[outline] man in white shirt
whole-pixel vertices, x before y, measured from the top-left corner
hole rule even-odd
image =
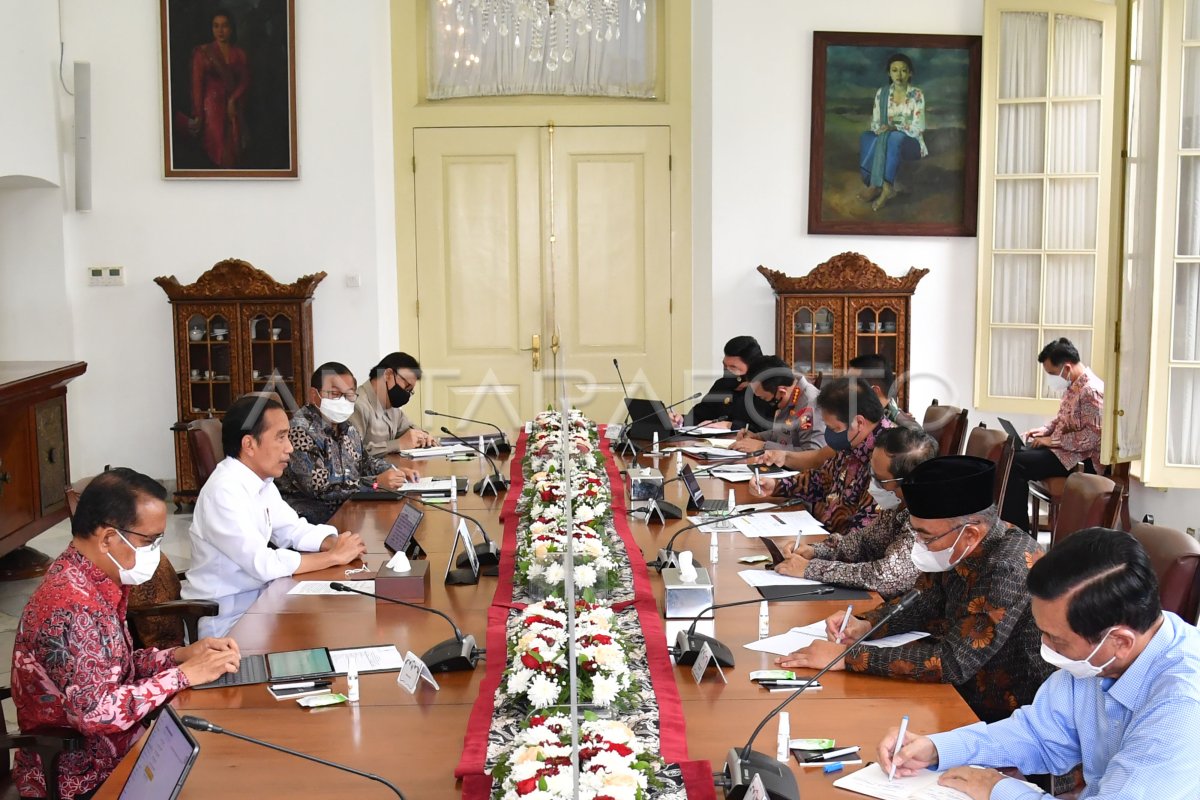
[[[218,616],[201,618],[201,636],[225,636],[270,581],[282,577],[305,573],[353,562],[366,551],[359,534],[339,531],[328,525],[313,525],[302,518],[283,500],[273,481],[282,474],[293,449],[289,437],[289,421],[280,402],[259,397],[242,397],[231,405],[222,423],[222,444],[225,455],[199,493],[190,530],[194,559],[181,593],[185,599],[211,599],[220,603]],[[267,547],[272,541],[279,550]]]

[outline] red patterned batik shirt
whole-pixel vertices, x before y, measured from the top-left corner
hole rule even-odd
[[[190,683],[171,657],[173,650],[134,649],[125,618],[129,588],[116,583],[71,544],[55,561],[26,605],[14,644],[11,678],[19,725],[23,731],[52,726],[75,729],[86,738],[82,750],[61,756],[59,788],[63,798],[85,793],[100,785],[146,729],[142,720]],[[15,782],[22,797],[46,797],[44,779],[39,756],[21,749],[15,760]]]

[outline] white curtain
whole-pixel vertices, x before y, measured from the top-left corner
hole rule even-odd
[[[429,0],[428,53],[428,99],[476,96],[528,94],[585,95],[637,98],[654,98],[656,61],[655,1],[648,0],[525,0]]]
[[[1016,397],[1047,396],[1035,356],[1045,341],[1062,334],[1091,350],[1091,328],[1051,330],[1056,325],[1091,326],[1095,276],[1095,251],[1097,244],[1098,185],[1096,179],[1079,175],[1099,170],[1099,101],[1091,98],[1100,93],[1101,22],[1058,14],[1054,18],[1052,48],[1048,14],[1021,12],[1001,15],[999,97],[1003,99],[1038,98],[1030,103],[1002,103],[997,118],[997,175],[1048,175],[996,181],[993,246],[997,250],[1073,250],[1086,252],[1062,255],[995,253],[993,264],[993,323],[1029,325],[1028,329],[992,328],[989,389],[993,395]]]
[[[1118,359],[1120,378],[1116,403],[1126,413],[1116,418],[1116,455],[1118,461],[1135,460],[1143,456],[1150,372],[1150,337],[1144,333],[1152,329],[1151,305],[1153,300],[1157,182],[1159,159],[1158,136],[1160,107],[1158,90],[1162,77],[1161,62],[1163,17],[1162,0],[1134,0],[1131,10],[1131,58],[1135,63],[1130,67],[1127,141],[1126,194],[1126,213],[1123,248],[1122,296],[1120,314],[1122,334]]]

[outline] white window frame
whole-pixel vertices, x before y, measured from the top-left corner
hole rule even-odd
[[[1115,3],[1098,0],[1044,0],[1037,2],[1014,0],[985,0],[984,49],[981,114],[979,241],[975,386],[975,406],[982,411],[1052,416],[1057,410],[1059,398],[1045,395],[1046,384],[1039,374],[1036,399],[991,394],[991,350],[993,329],[1037,329],[1040,348],[1050,338],[1046,331],[1083,330],[1091,333],[1091,350],[1083,359],[1101,375],[1114,340],[1110,324],[1109,291],[1114,253],[1120,253],[1119,227],[1110,222],[1119,218],[1120,198],[1117,179],[1120,153],[1114,146],[1118,85],[1125,86],[1116,69],[1118,53],[1124,53],[1124,20],[1119,20]],[[1054,32],[1053,21],[1057,14],[1098,20],[1102,25],[1103,47],[1100,101],[1100,135],[1097,180],[1097,215],[1092,326],[1049,325],[1041,319],[1045,302],[1046,254],[1081,252],[1048,250],[1044,236],[1040,250],[1023,250],[1014,252],[1040,255],[1042,262],[1037,324],[996,324],[992,317],[994,255],[1013,251],[995,249],[996,168],[999,107],[1004,103],[999,97],[1001,17],[1004,13],[1046,13],[1051,21],[1047,39],[1047,71],[1053,63]],[[1045,123],[1049,131],[1052,83],[1047,79],[1047,97],[1021,99],[1015,102],[1046,102],[1047,111]],[[1044,190],[1054,175],[1044,163],[1042,173],[1021,177],[1040,177]],[[1033,361],[1030,370],[1040,370],[1040,365]]]

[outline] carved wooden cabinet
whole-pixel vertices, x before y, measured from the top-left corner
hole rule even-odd
[[[87,365],[83,362],[0,362],[0,556],[9,553],[66,517],[65,490],[70,481],[65,394],[67,382],[84,373]]]
[[[312,295],[326,272],[305,276],[290,284],[278,283],[266,273],[239,259],[227,259],[216,264],[190,285],[181,285],[174,276],[155,278],[169,297],[173,313],[178,422],[174,426],[177,486],[175,502],[193,502],[198,489],[186,433],[189,422],[204,417],[220,418],[236,398],[250,391],[276,391],[290,409],[304,402],[305,388],[313,370]]]
[[[929,270],[912,268],[902,277],[890,277],[876,264],[858,253],[846,252],[831,258],[804,276],[791,277],[762,266],[757,267],[776,293],[776,353],[797,370],[811,376],[843,373],[849,361],[860,355],[876,353],[883,355],[893,364],[898,383],[898,402],[907,408],[911,298],[917,284]]]

